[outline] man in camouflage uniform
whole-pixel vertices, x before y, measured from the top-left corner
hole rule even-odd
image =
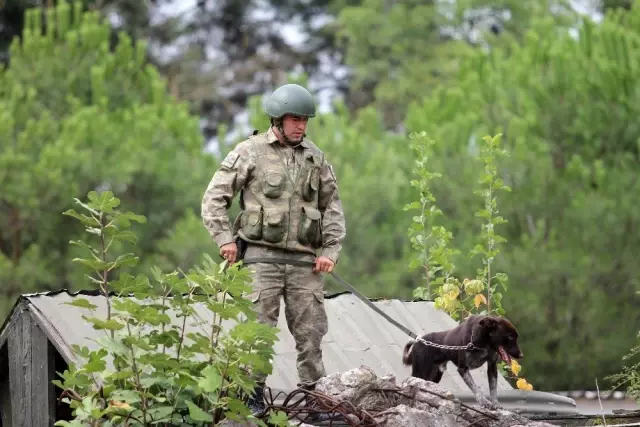
[[[276,326],[280,308],[280,298],[284,298],[286,321],[296,343],[298,376],[302,387],[313,388],[316,381],[326,374],[322,359],[321,341],[328,327],[324,304],[323,282],[320,273],[332,271],[338,259],[346,232],[344,214],[333,169],[320,149],[306,137],[305,132],[308,118],[315,116],[315,103],[310,93],[300,85],[288,84],[277,89],[266,102],[265,112],[271,119],[271,126],[266,132],[254,135],[239,143],[224,159],[209,184],[202,201],[202,215],[204,224],[220,249],[221,255],[231,263],[238,259],[237,237],[246,242],[245,258],[282,258],[315,262],[314,266],[304,267],[280,263],[262,262],[247,264],[253,273],[253,291],[248,297],[255,303],[259,321]],[[256,391],[249,404],[255,414],[264,411],[263,389],[266,378],[259,375]],[[231,228],[227,210],[239,191],[241,212]]]

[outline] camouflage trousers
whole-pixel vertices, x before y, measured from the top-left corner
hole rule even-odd
[[[247,265],[253,276],[253,292],[247,296],[253,302],[258,315],[258,321],[274,326],[277,325],[280,312],[281,298],[284,302],[285,318],[288,328],[294,339],[297,353],[297,368],[300,386],[313,384],[320,378],[326,375],[322,357],[321,341],[328,330],[328,321],[325,309],[322,276],[318,273],[314,273],[311,266],[303,267],[284,264],[252,263]],[[245,258],[274,256],[300,260],[312,260],[313,256],[308,254],[287,252],[282,250],[250,245],[247,249]],[[267,379],[261,374],[256,374],[256,381],[263,382]]]

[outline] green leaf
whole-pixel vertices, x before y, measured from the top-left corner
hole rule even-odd
[[[120,200],[114,196],[113,191],[103,191],[99,193],[95,191],[90,191],[88,194],[89,203],[87,204],[90,208],[94,209],[99,212],[112,213],[116,207],[120,206]]]
[[[126,241],[134,244],[138,242],[138,238],[135,233],[129,230],[119,230],[115,231],[110,228],[108,233],[106,233],[108,237],[112,238],[116,241],[122,242]]]
[[[141,398],[138,392],[131,390],[116,390],[108,397],[112,400],[126,402],[132,404],[137,402],[141,402]]]
[[[168,422],[171,418],[171,414],[172,414],[174,410],[173,406],[162,405],[164,406],[154,406],[148,409],[147,413],[152,419],[152,423],[164,422]]]
[[[198,385],[207,393],[215,393],[221,388],[223,379],[215,366],[210,365],[205,368],[202,372],[203,377],[198,381]]]
[[[269,412],[269,423],[275,425],[285,427],[289,425],[289,419],[287,415],[284,411],[279,410],[277,411],[273,411],[273,410]]]
[[[169,347],[171,347],[176,344],[180,341],[180,336],[177,330],[171,330],[160,333],[154,334],[150,337],[150,341],[156,344],[163,345]]]
[[[124,267],[135,267],[139,261],[139,257],[137,257],[132,253],[128,253],[118,256],[112,264],[112,269]]]
[[[90,310],[94,310],[98,307],[85,298],[76,298],[70,302],[65,302],[64,304],[81,308],[85,308]]]
[[[89,373],[96,373],[104,371],[106,368],[106,363],[104,360],[98,359],[89,360],[89,361],[83,365],[83,370],[84,370]]]
[[[96,218],[79,213],[73,209],[70,209],[63,212],[63,216],[64,215],[70,216],[79,220],[87,227],[99,227],[100,225],[99,221]]]
[[[403,209],[403,210],[408,211],[408,210],[419,209],[421,208],[421,206],[420,202],[416,201],[413,202],[408,204],[406,204]]]
[[[115,218],[114,223],[119,227],[131,227],[131,220],[139,223],[146,223],[147,219],[145,216],[136,214],[131,212],[122,212]]]
[[[74,201],[86,210],[90,212],[92,214],[99,218],[100,216],[100,212],[76,198],[74,198]]]
[[[194,421],[213,422],[213,416],[205,412],[201,409],[194,403],[188,399],[184,401],[188,407],[189,411],[189,415]]]
[[[83,316],[83,320],[84,319],[92,324],[94,329],[99,330],[112,330],[114,331],[122,329],[124,325],[114,319],[105,320],[94,317]]]
[[[97,259],[73,258],[72,261],[76,263],[81,264],[95,271],[106,271],[111,269],[114,263],[104,261]]]
[[[251,412],[244,401],[237,399],[231,398],[227,400],[227,406],[229,410],[235,413],[242,415],[248,416]],[[247,387],[252,391],[253,387]]]
[[[97,256],[101,253],[95,248],[94,248],[85,242],[80,240],[70,240],[69,243],[76,246],[82,247],[86,249],[92,254],[96,256]]]

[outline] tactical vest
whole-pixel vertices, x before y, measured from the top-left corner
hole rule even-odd
[[[234,232],[247,242],[278,248],[315,254],[315,249],[322,247],[322,235],[321,214],[318,208],[318,194],[320,179],[320,170],[323,160],[323,153],[315,147],[303,148],[303,158],[296,177],[287,167],[283,156],[276,144],[267,142],[266,133],[250,136],[251,148],[255,162],[252,178],[245,186],[240,195],[240,206],[242,210],[234,224]]]

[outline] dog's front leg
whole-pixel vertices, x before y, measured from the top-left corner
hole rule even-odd
[[[476,384],[469,370],[465,368],[458,368],[459,373],[467,385],[471,390],[474,394],[477,401],[481,406],[488,408],[493,409],[494,405],[484,396],[482,392]]]
[[[498,407],[499,403],[497,397],[497,385],[498,373],[497,364],[489,362],[487,368],[487,374],[488,382],[490,393],[490,399],[494,407]]]

